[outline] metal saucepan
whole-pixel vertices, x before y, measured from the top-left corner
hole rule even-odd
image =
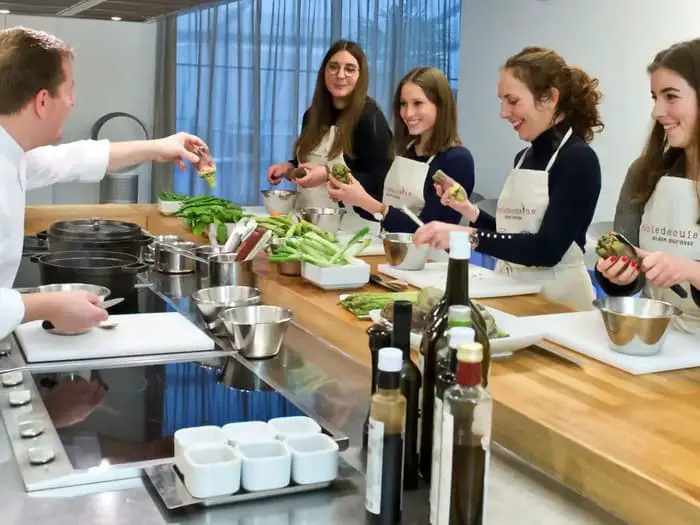
[[[112,295],[128,298],[134,291],[138,274],[148,269],[148,264],[141,262],[138,257],[130,254],[118,252],[81,250],[59,252],[50,252],[31,256],[30,260],[39,266],[40,279],[42,284],[81,283],[103,286],[111,290]]]
[[[253,271],[253,261],[251,260],[236,262],[237,253],[220,253],[210,257],[210,284],[213,286],[244,286],[255,287],[255,275]]]
[[[197,247],[196,243],[189,241],[177,241],[160,246],[157,251],[155,265],[157,271],[170,274],[181,274],[194,272],[195,266],[194,252]]]
[[[39,238],[47,238],[50,251],[93,250],[100,250],[126,253],[139,257],[143,248],[153,243],[153,238],[142,231],[141,226],[135,223],[102,219],[79,219],[77,220],[61,221],[53,223],[47,231],[38,233]]]

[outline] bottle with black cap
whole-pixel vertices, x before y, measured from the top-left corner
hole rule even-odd
[[[392,332],[385,324],[374,323],[367,330],[369,347],[371,358],[371,396],[376,392],[377,383],[378,354],[380,349],[391,346]],[[368,437],[369,419],[369,409],[366,419],[363,425],[362,440],[362,449],[366,451]]]
[[[404,468],[404,490],[414,490],[418,488],[419,479],[418,460],[418,433],[419,425],[421,376],[418,366],[411,360],[411,347],[410,343],[412,315],[412,302],[401,300],[393,302],[393,316],[392,347],[399,348],[403,355],[403,364],[401,372],[401,391],[407,401]]]
[[[372,397],[369,425],[365,505],[368,525],[397,525],[401,524],[403,484],[403,463],[406,410],[406,399],[401,393],[400,388],[403,359],[402,351],[396,348],[384,348],[379,351],[377,385],[377,390]]]

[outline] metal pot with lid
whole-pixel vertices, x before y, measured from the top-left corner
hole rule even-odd
[[[138,224],[129,222],[101,219],[78,219],[80,220],[60,221],[52,224],[46,234],[50,251],[87,250],[103,250],[126,253],[136,256],[141,255],[142,247],[153,243],[153,237],[146,234]],[[42,236],[43,232],[37,235]]]

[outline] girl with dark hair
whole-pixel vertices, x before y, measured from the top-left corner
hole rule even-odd
[[[294,146],[294,158],[290,161],[273,165],[268,170],[268,182],[275,185],[294,168],[305,168],[306,175],[292,180],[298,185],[301,195],[297,202],[297,208],[312,206],[337,207],[337,203],[329,197],[327,186],[330,168],[337,164],[344,164],[370,195],[381,197],[384,179],[391,160],[390,152],[392,137],[389,126],[379,107],[368,95],[369,74],[366,56],[358,44],[350,41],[340,40],[333,44],[326,54],[319,69],[312,103],[303,116],[301,133]],[[370,220],[371,215],[361,211]]]
[[[454,182],[459,183],[467,195],[471,194],[474,186],[474,163],[471,153],[463,145],[458,135],[456,106],[449,81],[441,71],[433,67],[418,67],[411,70],[400,82],[395,93],[393,107],[396,156],[386,177],[382,199],[370,195],[360,184],[341,184],[331,180],[328,185],[331,196],[348,204],[360,207],[374,216],[387,231],[413,233],[417,225],[400,209],[405,205],[424,222],[437,220],[457,224],[461,221],[461,214],[457,211],[443,206],[433,186],[433,175],[439,171]]]
[[[507,60],[500,72],[498,91],[501,102],[501,117],[509,122],[522,140],[530,142],[530,146],[517,154],[511,171],[500,194],[495,218],[482,211],[468,200],[457,201],[439,189],[444,204],[458,210],[469,220],[480,252],[498,258],[496,271],[510,275],[522,281],[540,284],[544,295],[552,300],[580,310],[591,309],[595,294],[583,257],[587,230],[592,220],[601,188],[601,170],[597,155],[589,144],[595,133],[603,128],[598,109],[601,98],[597,81],[579,68],[568,65],[556,51],[539,47],[527,47]],[[417,244],[429,243],[437,248],[447,248],[449,231],[461,227],[440,223],[430,223],[418,230],[414,238]]]
[[[700,175],[700,38],[676,44],[658,53],[648,68],[653,101],[653,126],[644,151],[629,169],[618,200],[613,228],[624,235],[635,245],[642,260],[641,269],[636,260],[611,257],[597,262],[596,274],[603,290],[610,295],[632,295],[643,289],[644,296],[670,302],[682,309],[681,325],[688,329],[700,329],[700,207],[698,187]],[[671,292],[670,287],[677,284],[691,292],[685,299]]]

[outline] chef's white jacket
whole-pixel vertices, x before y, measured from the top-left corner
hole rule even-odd
[[[19,293],[11,289],[21,261],[24,235],[25,195],[27,190],[50,185],[59,182],[98,182],[104,177],[109,160],[110,144],[107,140],[94,141],[84,140],[56,146],[46,146],[25,152],[6,130],[0,125],[0,340],[10,334],[21,322],[24,316],[24,306]]]

